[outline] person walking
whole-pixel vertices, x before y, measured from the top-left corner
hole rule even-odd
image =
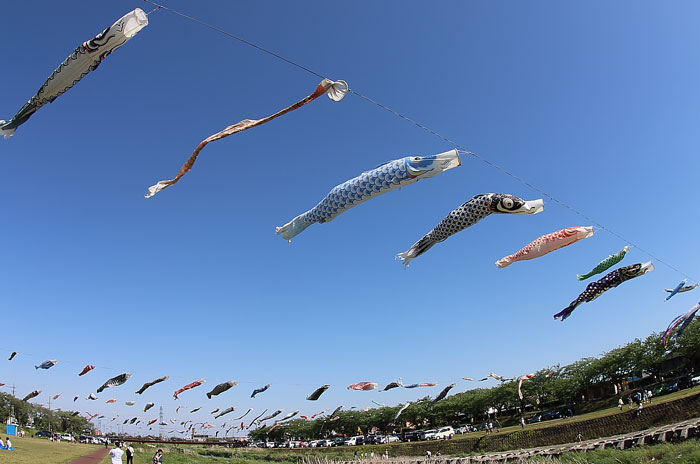
[[[153,457],[153,464],[162,464],[163,460],[163,450],[159,448]]]
[[[618,406],[620,411],[622,411],[624,403],[623,399],[620,397],[618,401]]]
[[[123,464],[122,457],[124,453],[119,442],[115,442],[115,449],[114,447],[111,451],[110,449],[109,455],[111,459],[111,464]]]
[[[134,454],[134,448],[129,444],[126,449],[126,464],[133,464]]]

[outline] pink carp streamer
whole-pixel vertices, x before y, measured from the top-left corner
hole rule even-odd
[[[361,382],[353,384],[352,384],[347,387],[348,390],[364,391],[373,390],[377,388],[378,388],[379,384],[372,382]]]
[[[343,80],[335,82],[327,79],[323,79],[314,92],[301,100],[286,108],[278,112],[264,118],[256,120],[245,119],[214,134],[205,139],[197,146],[192,154],[173,179],[161,181],[150,187],[145,198],[149,198],[164,189],[177,183],[186,173],[190,171],[196,160],[201,150],[209,143],[266,123],[276,118],[299,108],[314,100],[325,93],[334,101],[340,101],[344,97],[348,90],[348,84]]]
[[[499,268],[504,268],[517,261],[534,259],[561,248],[572,244],[583,239],[590,237],[595,233],[592,227],[577,226],[579,227],[566,228],[540,237],[515,253],[507,256],[497,261],[496,264]]]
[[[518,394],[521,401],[523,398],[522,390],[521,390],[523,382],[532,378],[536,375],[534,374],[526,374],[522,376],[521,376],[519,380],[518,387]]]

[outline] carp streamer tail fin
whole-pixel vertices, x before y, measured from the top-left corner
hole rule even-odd
[[[431,239],[429,235],[426,235],[417,242],[408,250],[404,252],[397,254],[397,258],[401,259],[404,265],[408,265],[411,260],[414,259],[427,251],[436,243]]]
[[[4,126],[9,126],[11,121],[0,120],[0,136],[3,136],[6,140],[14,135],[15,129],[14,127],[10,128]]]
[[[560,312],[554,315],[554,319],[561,318],[561,321],[563,321],[569,317],[574,310],[579,304],[575,299],[568,307],[567,307]]]

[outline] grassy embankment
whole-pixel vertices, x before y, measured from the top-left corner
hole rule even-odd
[[[165,462],[169,464],[197,464],[206,462],[211,463],[213,459],[249,464],[260,464],[297,462],[303,457],[310,458],[317,457],[327,459],[352,460],[355,452],[362,455],[373,451],[378,456],[388,449],[391,457],[406,456],[417,450],[408,442],[388,445],[315,449],[236,449],[191,445],[177,446],[157,445],[167,450]],[[584,455],[575,453],[563,456],[561,460],[551,460],[538,462],[592,464],[612,462],[633,463],[647,462],[662,463],[700,462],[700,443],[695,440],[676,445],[657,445],[628,451],[606,450],[591,452]],[[63,442],[54,443],[42,438],[25,437],[12,440],[15,450],[11,452],[0,450],[0,463],[27,464],[39,463],[46,464],[63,464],[98,449],[100,445],[86,445]],[[569,419],[549,421],[526,426],[526,431],[546,433],[547,429],[561,425],[587,421],[628,413],[626,405],[621,412],[615,407],[592,412]],[[483,431],[458,436],[453,440],[437,442],[418,442],[426,445],[447,445],[451,442],[457,443],[461,441],[495,437],[499,435],[516,434],[521,430],[519,426],[504,428],[497,434],[486,437]],[[700,392],[700,386],[653,399],[653,406],[687,398]],[[157,446],[136,444],[135,464],[151,464]],[[110,464],[107,456],[100,464]]]
[[[628,450],[618,450],[614,449],[598,450],[585,453],[568,453],[557,459],[545,458],[534,458],[523,462],[522,464],[681,464],[695,464],[700,463],[700,441],[693,439],[677,444],[660,444]],[[274,462],[295,462],[301,456],[288,453],[284,455],[280,453],[274,456],[263,451],[257,452],[257,459],[251,459],[250,452],[235,450],[230,454],[228,459],[221,457],[213,462],[235,462],[239,464],[258,464]],[[168,464],[203,464],[212,462],[211,457],[181,454],[167,453],[164,460]],[[151,464],[152,453],[137,453],[134,464]],[[382,460],[366,461],[360,460],[357,464],[382,464]],[[283,456],[290,461],[268,461],[263,458],[282,458]],[[307,460],[307,464],[314,464],[315,458]],[[319,458],[317,464],[324,464],[325,461]],[[107,460],[100,464],[108,464]]]
[[[37,463],[64,464],[82,456],[90,453],[100,448],[96,445],[77,444],[63,441],[61,443],[53,442],[43,438],[35,438],[26,436],[23,438],[11,438],[14,450],[12,451],[0,450],[0,463],[25,464],[39,464]]]

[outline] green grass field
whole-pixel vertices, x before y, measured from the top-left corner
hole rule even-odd
[[[580,453],[567,453],[559,459],[530,459],[527,464],[656,464],[695,464],[700,463],[700,443],[696,440],[690,440],[677,444],[661,444],[622,451],[611,449],[591,451],[584,454]]]
[[[232,449],[187,445],[179,447],[168,445],[162,445],[167,451],[163,463],[170,464],[201,463],[219,460],[243,464],[296,463],[303,457],[315,457],[333,459],[352,460],[355,450],[360,453],[374,451],[378,456],[387,446],[391,451],[391,445],[298,450],[274,449]],[[700,443],[694,439],[680,444],[672,445],[659,445],[627,451],[605,450],[581,454],[564,455],[560,460],[531,461],[533,462],[574,463],[578,464],[617,463],[700,463]],[[55,443],[43,438],[26,437],[13,439],[14,452],[0,450],[0,463],[25,464],[64,464],[98,449],[99,445],[86,445],[63,442]],[[157,447],[152,445],[136,444],[135,464],[150,464]],[[567,422],[575,422],[613,415],[621,413],[616,406],[573,417]],[[697,394],[700,390],[699,386],[653,399],[653,404],[660,404]],[[527,429],[541,429],[560,424],[560,419],[527,425]],[[475,432],[470,434],[458,435],[455,440],[484,436],[485,432]],[[510,426],[500,432],[518,431],[520,426]],[[99,464],[110,464],[108,456]],[[626,405],[622,411],[628,410]]]
[[[50,441],[44,438],[35,438],[27,436],[23,438],[11,438],[14,450],[10,451],[0,450],[0,463],[25,464],[42,464],[46,463],[55,464],[65,464],[79,457],[90,453],[99,448],[99,446],[95,445],[76,444],[63,441],[60,443]]]

